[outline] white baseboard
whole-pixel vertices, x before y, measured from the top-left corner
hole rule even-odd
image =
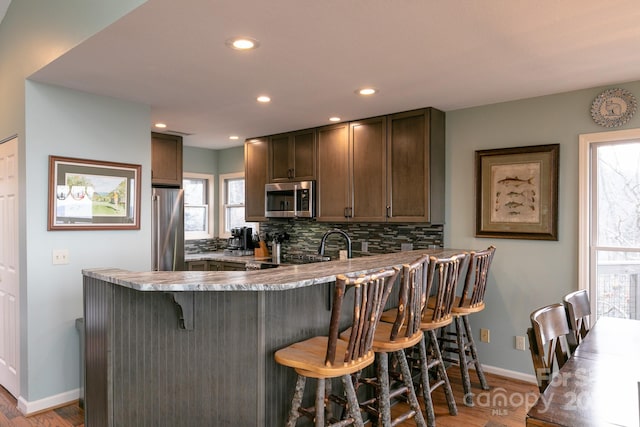
[[[35,401],[27,401],[21,396],[17,399],[18,403],[18,410],[25,415],[29,415],[68,404],[78,400],[80,396],[80,390],[78,389],[73,390],[39,400]]]
[[[509,370],[493,366],[483,364],[482,367],[485,372],[505,377],[522,381],[534,384],[538,384],[535,375],[531,374],[527,374],[516,371]]]

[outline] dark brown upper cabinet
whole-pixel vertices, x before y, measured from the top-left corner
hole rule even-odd
[[[152,163],[151,169],[152,175],[152,185],[178,187],[182,187],[183,171],[183,142],[181,136],[156,133],[152,132],[151,137],[152,145],[151,143],[152,153],[151,152]]]
[[[318,129],[318,178],[317,182],[318,204],[317,220],[329,222],[355,221],[360,222],[384,222],[386,215],[386,117],[379,117],[331,126]]]
[[[397,222],[444,223],[444,112],[430,108],[417,110],[325,127],[318,129],[318,141],[317,220],[327,222]]]
[[[245,173],[245,221],[249,222],[266,221],[265,212],[265,186],[267,182],[268,154],[268,138],[253,138],[245,142],[244,159],[245,163],[244,167]]]
[[[271,136],[269,139],[269,178],[270,182],[282,182],[291,181],[314,180],[316,177],[316,164],[315,160],[316,146],[316,129],[310,129],[301,131],[293,132]]]
[[[444,175],[445,137],[444,133],[445,117],[444,112],[431,108],[426,108],[387,116],[387,203],[388,207],[387,220],[391,222],[407,222],[444,223]]]

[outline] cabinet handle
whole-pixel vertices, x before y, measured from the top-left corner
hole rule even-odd
[[[386,216],[390,218],[391,216],[391,206],[387,206],[386,209]]]
[[[347,218],[348,218],[348,209],[350,208],[346,207],[344,209],[344,217]]]

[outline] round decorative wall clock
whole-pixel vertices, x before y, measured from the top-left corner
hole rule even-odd
[[[616,127],[625,124],[635,113],[637,109],[637,101],[635,97],[632,93],[624,89],[616,88],[606,90],[596,97],[591,106],[591,115],[594,121],[598,124],[605,127]]]

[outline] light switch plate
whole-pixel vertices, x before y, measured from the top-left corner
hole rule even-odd
[[[409,251],[413,250],[413,244],[411,243],[402,243],[401,246],[401,251]]]
[[[68,249],[54,249],[52,252],[52,264],[55,265],[61,265],[68,264],[69,262],[69,253]]]

